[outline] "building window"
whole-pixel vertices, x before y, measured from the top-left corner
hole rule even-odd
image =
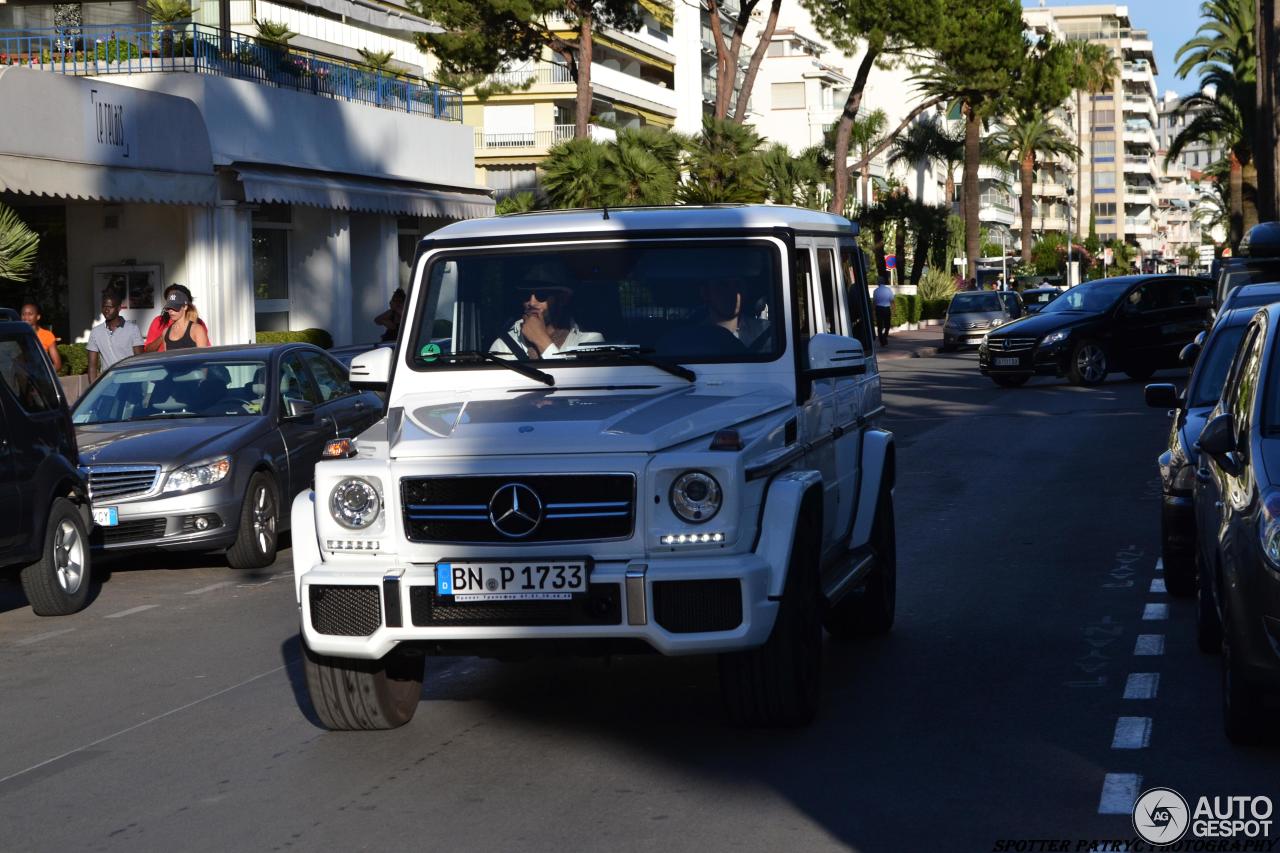
[[[1093,152],[1095,156],[1114,156],[1116,148],[1115,139],[1109,140],[1095,140],[1093,143]]]
[[[1097,203],[1094,205],[1095,213],[1099,216],[1114,216],[1116,212],[1116,205],[1113,201],[1109,203]]]
[[[1116,176],[1114,171],[1103,171],[1095,174],[1094,179],[1094,184],[1095,188],[1114,188],[1116,185]]]
[[[537,170],[533,165],[523,167],[485,167],[485,185],[494,190],[497,197],[502,198],[524,191],[533,192],[537,190]]]
[[[289,321],[289,234],[291,227],[291,206],[282,204],[261,205],[252,215],[252,254],[255,306],[255,327],[258,331],[287,330]]]
[[[772,57],[784,56],[784,46],[782,42],[774,40],[770,42],[767,49],[767,56]]]
[[[790,82],[786,83],[773,83],[771,89],[772,105],[773,109],[802,109],[806,106],[805,95],[805,84],[801,82]]]

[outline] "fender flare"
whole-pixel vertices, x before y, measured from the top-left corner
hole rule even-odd
[[[818,496],[817,512],[821,512],[821,476],[817,471],[803,470],[784,473],[775,478],[769,485],[760,519],[760,535],[754,550],[756,554],[766,560],[770,567],[769,597],[775,600],[782,595],[799,516],[807,495],[813,492]]]
[[[292,542],[292,558],[296,602],[301,609],[301,577],[323,561],[317,537],[314,505],[315,495],[314,490],[308,489],[298,494],[294,499],[291,506],[290,519]]]
[[[851,550],[867,543],[870,539],[878,497],[882,484],[892,491],[895,485],[896,471],[896,452],[893,433],[880,429],[867,429],[863,436],[860,470],[859,492],[857,502],[858,511],[848,545]]]

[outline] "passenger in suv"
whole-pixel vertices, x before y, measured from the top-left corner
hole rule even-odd
[[[721,689],[733,719],[753,725],[801,725],[813,718],[818,704],[823,628],[839,639],[888,631],[894,618],[896,568],[893,496],[895,457],[892,435],[876,426],[883,409],[857,227],[841,217],[778,206],[547,213],[461,222],[435,232],[422,244],[399,349],[362,353],[352,364],[353,383],[389,387],[388,415],[354,443],[335,442],[316,469],[314,488],[293,503],[294,565],[309,689],[318,718],[331,729],[387,729],[409,721],[419,701],[426,653],[510,654],[568,640],[598,650],[720,655]],[[563,345],[555,359],[533,359],[522,349],[492,343],[511,327],[510,290],[535,275],[573,287],[574,320],[600,339]],[[732,287],[706,286],[709,272]]]
[[[0,568],[19,569],[22,586],[34,612],[43,616],[72,614],[86,607],[90,583],[90,553],[87,532],[91,526],[85,481],[79,469],[75,437],[62,389],[31,327],[24,322],[0,321],[0,508]]]

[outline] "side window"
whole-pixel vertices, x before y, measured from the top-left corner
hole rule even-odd
[[[1264,337],[1260,327],[1255,327],[1249,340],[1240,352],[1239,359],[1240,363],[1237,376],[1228,405],[1235,421],[1235,427],[1238,432],[1244,432],[1251,420],[1252,406],[1256,394],[1261,358],[1262,344]]]
[[[796,279],[793,285],[797,308],[797,319],[799,331],[799,337],[797,343],[801,345],[805,344],[811,336],[809,310],[809,295],[812,278],[811,255],[809,247],[798,247],[796,251],[795,270]]]
[[[864,352],[870,353],[873,327],[867,286],[860,280],[858,255],[851,246],[841,246],[841,265],[849,313],[849,335],[862,343]]]
[[[322,401],[317,390],[296,354],[291,353],[281,360],[280,373],[280,396],[282,409],[285,409],[287,399],[293,399],[305,400],[318,406]]]
[[[336,364],[328,357],[319,353],[311,352],[304,352],[303,358],[309,368],[317,386],[320,397],[324,403],[351,394],[352,389],[340,366]]]
[[[59,400],[49,366],[34,337],[23,335],[14,340],[0,341],[0,378],[24,410],[34,413],[58,409]]]
[[[1220,400],[1226,403],[1228,411],[1235,412],[1233,403],[1237,396],[1237,391],[1243,371],[1242,367],[1247,358],[1247,354],[1253,346],[1258,334],[1258,330],[1256,326],[1251,325],[1246,331],[1243,339],[1237,349],[1228,371],[1227,377],[1222,390]]]
[[[818,331],[835,334],[841,334],[843,329],[841,305],[842,297],[836,277],[834,250],[820,248],[817,252],[821,298],[823,303],[822,326]]]

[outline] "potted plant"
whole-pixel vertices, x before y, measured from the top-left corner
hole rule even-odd
[[[160,43],[161,57],[174,57],[174,24],[186,23],[190,21],[194,10],[189,0],[147,0],[143,7],[154,23],[161,24]]]

